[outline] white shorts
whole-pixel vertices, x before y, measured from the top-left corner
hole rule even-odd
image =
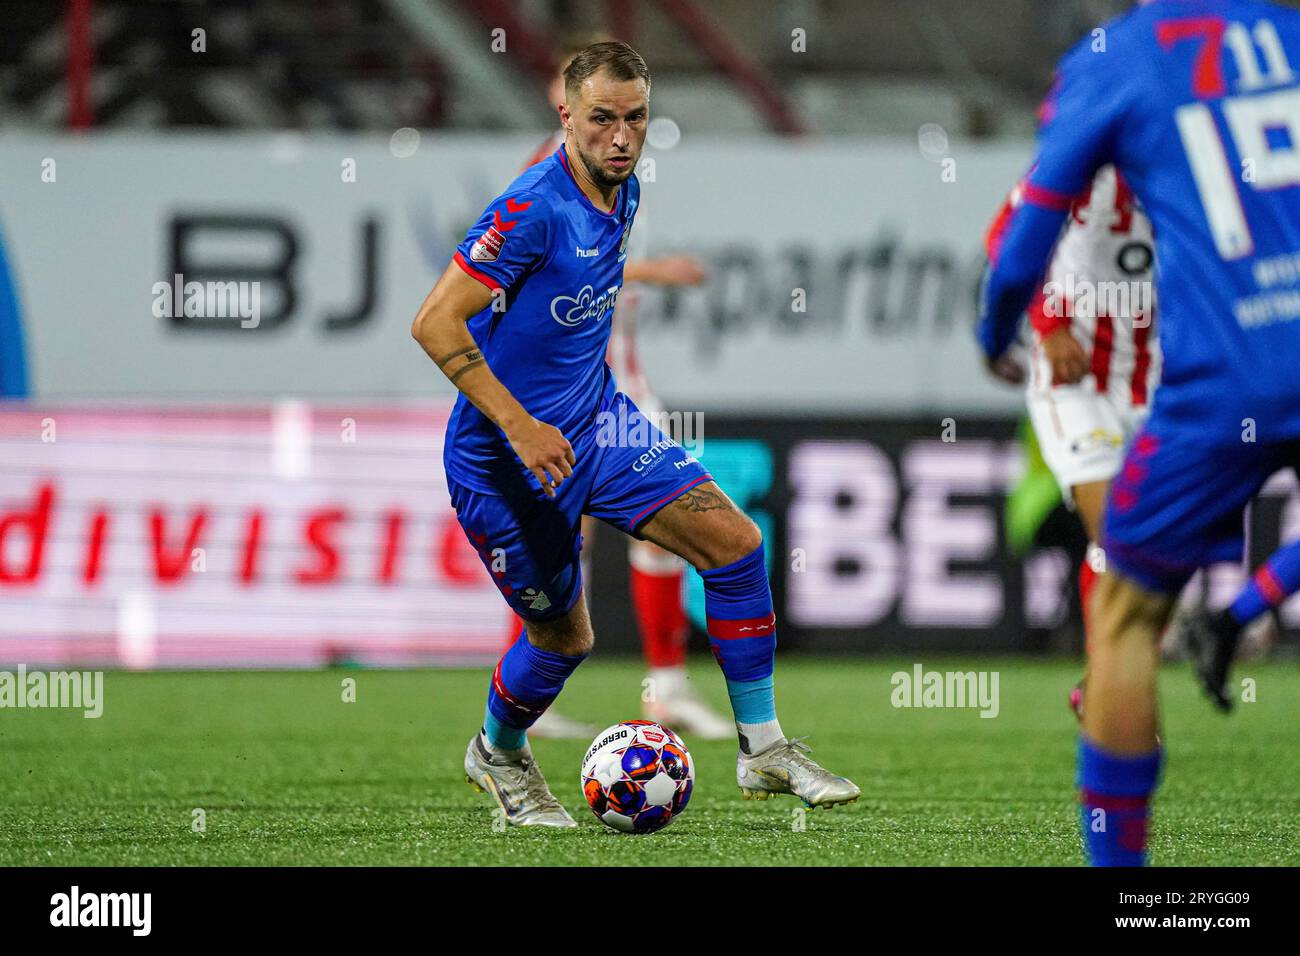
[[[1111,480],[1118,474],[1129,442],[1146,418],[1148,406],[1136,406],[1112,393],[1097,392],[1089,379],[1080,384],[1055,386],[1050,389],[1030,391],[1027,396],[1027,406],[1044,460],[1058,482],[1067,501],[1072,501],[1072,488],[1079,485]]]

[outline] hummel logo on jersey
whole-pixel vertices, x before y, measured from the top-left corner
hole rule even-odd
[[[599,248],[595,247],[588,249],[584,249],[579,247],[575,249],[577,257],[582,258],[594,257],[599,255]]]
[[[505,234],[517,226],[519,219],[504,220],[499,209],[493,213],[493,222],[482,236],[471,247],[470,258],[474,261],[495,261],[498,257],[505,240]],[[517,202],[512,198],[507,198],[505,205],[506,211],[513,214],[522,213],[532,205],[532,201],[524,202]]]
[[[566,327],[576,327],[588,319],[601,320],[608,311],[612,310],[619,292],[619,286],[611,287],[596,297],[592,286],[585,286],[576,297],[558,296],[551,301],[551,313],[554,320]]]
[[[494,226],[502,232],[507,232],[515,228],[518,222],[518,218],[507,221],[503,219],[499,210],[493,212]],[[525,211],[532,205],[531,201],[524,203],[517,203],[512,199],[508,198],[506,202],[506,210],[511,213],[519,213]]]
[[[522,599],[533,611],[544,611],[550,607],[551,603],[545,593],[530,587],[523,590]]]

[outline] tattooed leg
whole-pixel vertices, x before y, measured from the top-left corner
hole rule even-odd
[[[679,505],[688,512],[703,512],[729,508],[733,510],[737,510],[735,505],[711,482],[692,489],[675,500],[673,505]]]
[[[681,557],[699,570],[708,570],[728,565],[755,551],[762,541],[759,529],[725,494],[715,483],[710,481],[691,489],[660,510],[640,528],[640,536]]]

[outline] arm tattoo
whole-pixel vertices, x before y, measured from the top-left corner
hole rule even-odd
[[[448,362],[459,356],[473,353],[481,357],[477,345],[472,345],[435,360],[440,369],[444,368]],[[470,355],[471,361],[475,355]]]
[[[676,503],[680,503],[686,510],[696,512],[724,509],[735,509],[730,500],[720,493],[702,488],[697,486],[676,499]]]
[[[460,377],[464,375],[467,371],[478,366],[486,363],[481,353],[476,349],[469,352],[466,356],[467,362],[450,377],[450,382],[454,385]]]

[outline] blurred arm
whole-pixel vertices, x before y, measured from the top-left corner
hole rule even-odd
[[[1021,317],[1030,303],[1046,270],[1070,204],[1069,197],[1052,197],[1052,202],[1041,205],[1027,200],[1017,207],[1010,217],[995,257],[991,257],[981,292],[980,320],[977,333],[980,344],[989,360],[1000,358],[1015,340]]]
[[[1109,72],[1109,61],[1081,43],[1060,62],[1054,84],[1038,113],[1041,121],[1036,159],[1019,190],[1019,201],[1006,216],[1000,236],[989,243],[990,262],[981,291],[977,338],[988,360],[1000,359],[1015,339],[1020,319],[1046,269],[1073,199],[1089,186],[1098,168],[1110,160],[1121,121],[1133,93],[1123,76]],[[1108,55],[1117,60],[1121,55],[1116,51]]]
[[[686,255],[677,255],[631,261],[626,264],[624,271],[625,282],[637,282],[646,284],[671,286],[698,285],[707,278],[707,273],[700,261],[694,257]]]

